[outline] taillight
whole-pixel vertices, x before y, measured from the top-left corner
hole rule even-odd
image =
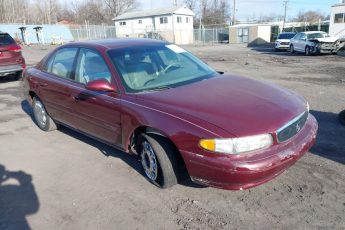
[[[21,47],[17,45],[11,45],[8,50],[13,52],[17,52],[17,53],[21,52]]]

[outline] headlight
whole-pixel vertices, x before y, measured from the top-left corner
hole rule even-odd
[[[306,107],[309,114],[310,111],[310,107],[308,101]]]
[[[239,154],[269,147],[273,144],[273,137],[269,134],[258,135],[238,138],[220,139],[203,139],[199,141],[199,144],[203,149],[214,152],[230,154]]]

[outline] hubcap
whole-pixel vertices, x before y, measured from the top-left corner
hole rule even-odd
[[[157,178],[157,161],[156,156],[151,146],[147,141],[143,141],[142,143],[141,160],[142,165],[144,169],[146,175],[150,180],[155,181]]]
[[[47,119],[47,115],[43,105],[40,101],[36,101],[34,107],[34,114],[36,119],[40,126],[44,127],[46,125]]]

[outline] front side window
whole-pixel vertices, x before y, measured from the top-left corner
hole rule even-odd
[[[335,14],[334,23],[344,23],[344,19],[345,13],[341,13],[339,14]]]
[[[305,33],[301,33],[300,38],[302,40],[306,39],[307,37]]]
[[[134,93],[143,91],[160,89],[172,87],[176,87],[194,82],[203,80],[215,76],[216,72],[191,54],[175,45],[153,45],[149,46],[136,46],[118,49],[109,51],[109,55],[119,74],[127,92]]]
[[[78,57],[76,71],[75,75],[75,79],[77,82],[85,84],[91,81],[102,79],[109,81],[107,82],[111,82],[111,74],[108,67],[103,58],[98,52],[88,49],[81,49]]]
[[[78,50],[78,48],[64,48],[59,50],[47,61],[46,71],[63,78],[71,79],[73,76],[73,64],[77,54]]]

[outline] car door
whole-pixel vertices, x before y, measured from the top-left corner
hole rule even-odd
[[[79,130],[102,140],[108,143],[118,145],[121,143],[121,109],[120,94],[115,92],[96,92],[86,89],[85,86],[88,82],[101,79],[106,79],[110,84],[115,84],[114,80],[107,64],[101,54],[94,50],[81,48],[80,50],[76,64],[75,77],[76,84],[72,91],[72,96],[74,99],[74,103],[73,107],[76,118],[75,123]]]
[[[74,116],[73,105],[74,101],[71,95],[71,84],[74,72],[74,67],[78,52],[78,48],[63,48],[56,51],[48,60],[42,70],[38,70],[34,74],[37,76],[35,80],[39,82],[34,82],[39,86],[38,94],[40,98],[43,102],[48,112],[52,118],[60,122],[73,127],[74,125]]]
[[[296,49],[297,45],[299,37],[300,37],[300,33],[297,34],[292,38],[290,42],[293,46],[296,51]]]
[[[300,52],[304,52],[305,51],[307,36],[305,33],[301,33],[301,36],[299,40],[299,46],[298,48]]]

